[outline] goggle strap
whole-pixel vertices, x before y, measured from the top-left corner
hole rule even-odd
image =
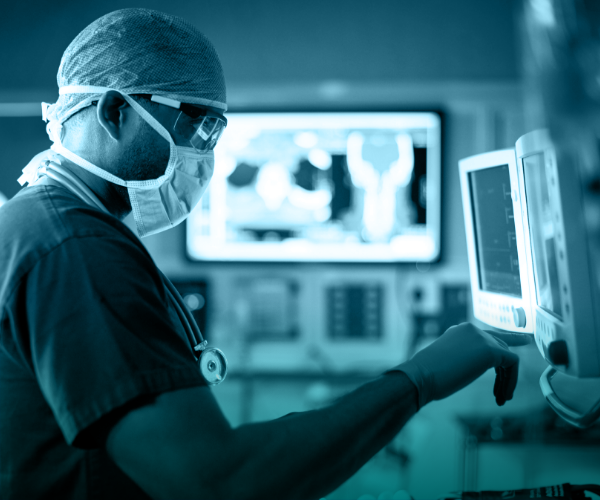
[[[166,105],[172,107],[176,109],[180,109],[181,103],[182,102],[172,99],[156,95],[152,95],[151,97],[151,101]]]

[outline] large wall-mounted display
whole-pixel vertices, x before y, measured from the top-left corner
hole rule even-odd
[[[229,124],[215,150],[215,172],[207,193],[187,221],[187,252],[190,259],[207,261],[360,262],[431,262],[438,258],[440,250],[441,172],[441,114],[433,112],[362,111],[358,112],[294,112],[228,113]]]

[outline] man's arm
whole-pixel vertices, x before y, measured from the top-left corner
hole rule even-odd
[[[154,403],[130,411],[113,426],[106,441],[106,448],[115,463],[153,498],[260,499],[319,498],[343,483],[392,438],[421,406],[432,400],[446,397],[470,383],[490,368],[497,367],[498,377],[494,392],[499,405],[511,398],[516,384],[518,357],[507,349],[507,344],[522,345],[531,342],[527,337],[485,333],[468,323],[447,330],[439,339],[393,371],[361,387],[324,409],[290,415],[274,421],[245,425],[232,429],[220,410],[209,389],[204,387],[180,390],[159,395]]]
[[[403,372],[391,373],[361,387],[329,407],[314,411],[293,414],[273,421],[246,425],[232,429],[223,415],[210,390],[204,386],[160,394],[153,403],[131,411],[113,427],[106,441],[107,451],[118,466],[154,498],[202,498],[209,499],[278,498],[319,498],[343,483],[390,440],[417,410],[417,390]]]

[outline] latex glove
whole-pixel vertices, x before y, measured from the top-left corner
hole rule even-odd
[[[508,346],[517,346],[529,344],[532,340],[530,335],[484,331],[469,323],[463,323],[449,329],[431,344],[417,353],[408,361],[389,371],[403,371],[418,389],[419,398],[418,402],[419,408],[431,401],[445,398],[468,385],[492,367],[496,368],[496,379],[494,387],[494,396],[499,407],[512,398],[517,383],[519,359],[517,355],[509,350]]]

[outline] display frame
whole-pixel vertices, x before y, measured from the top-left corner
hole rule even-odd
[[[438,108],[424,107],[406,108],[394,108],[378,106],[356,107],[346,106],[342,108],[334,107],[270,107],[235,109],[226,115],[229,121],[237,115],[246,117],[253,114],[272,115],[282,115],[301,114],[307,116],[322,114],[352,115],[357,114],[380,114],[390,116],[394,114],[411,115],[430,114],[437,123],[437,141],[434,159],[428,158],[427,181],[427,225],[433,235],[433,249],[429,256],[423,257],[418,255],[400,258],[363,258],[355,250],[354,254],[342,251],[334,258],[321,255],[308,258],[299,258],[295,257],[281,258],[273,255],[265,257],[224,257],[222,253],[213,252],[211,256],[202,256],[190,249],[190,219],[186,220],[184,235],[184,254],[187,261],[196,264],[212,263],[223,264],[263,264],[267,265],[288,264],[322,264],[345,265],[350,264],[373,265],[408,264],[423,263],[432,264],[440,261],[442,254],[442,241],[443,237],[442,222],[443,179],[444,165],[444,135],[445,131],[444,112]],[[429,161],[437,161],[438,168],[429,168]],[[339,244],[339,250],[344,248]]]
[[[524,230],[519,216],[521,208],[518,186],[517,164],[515,150],[511,148],[472,156],[459,161],[459,171],[465,228],[473,308],[473,315],[479,320],[489,325],[501,329],[521,333],[533,333],[533,323],[531,311],[529,286],[524,238]],[[519,272],[521,288],[521,297],[483,290],[480,284],[479,258],[477,253],[476,230],[474,223],[474,214],[469,177],[471,173],[479,172],[492,168],[496,168],[504,165],[508,166],[515,227],[515,235],[519,265]]]

